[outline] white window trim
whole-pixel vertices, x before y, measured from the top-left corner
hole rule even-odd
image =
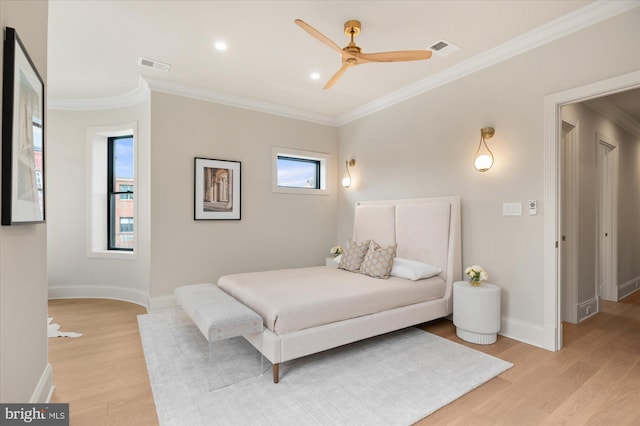
[[[89,176],[87,187],[87,229],[86,252],[88,258],[137,260],[137,253],[138,233],[137,228],[139,205],[134,199],[134,244],[133,251],[108,250],[107,231],[107,141],[109,137],[133,135],[134,141],[134,194],[137,195],[138,179],[138,126],[137,122],[105,127],[88,127],[87,132],[87,139],[89,147],[87,151],[87,176]]]
[[[330,174],[330,154],[280,147],[272,147],[272,192],[277,193],[316,195],[331,195],[328,177]],[[310,188],[299,188],[281,187],[277,185],[277,164],[278,156],[284,156],[296,158],[312,160],[320,162],[320,189]]]

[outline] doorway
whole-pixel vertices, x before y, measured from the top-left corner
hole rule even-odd
[[[545,349],[556,351],[562,349],[562,313],[563,309],[562,280],[562,267],[561,250],[558,250],[561,239],[561,209],[560,186],[561,180],[560,175],[561,169],[560,164],[561,130],[562,126],[561,105],[584,101],[640,87],[640,73],[634,72],[583,86],[563,92],[547,96],[544,101],[545,111],[545,182],[544,213],[545,220],[544,231],[544,325],[542,331],[542,345]]]

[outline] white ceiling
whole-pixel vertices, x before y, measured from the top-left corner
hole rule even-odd
[[[519,49],[524,51],[528,35],[550,27],[559,28],[567,17],[603,3],[587,0],[565,1],[50,1],[49,8],[48,96],[50,101],[86,101],[122,96],[138,89],[141,75],[161,86],[208,93],[213,96],[250,100],[327,117],[339,117],[466,64],[480,63],[492,53],[517,40]],[[443,38],[461,48],[447,58],[435,54],[427,61],[369,64],[351,68],[333,88],[323,91],[322,86],[340,66],[340,56],[293,24],[296,17],[304,20],[342,47],[349,42],[343,31],[343,23],[350,18],[362,21],[362,32],[355,41],[366,53],[394,50],[424,49]],[[172,68],[167,73],[138,66],[139,57],[170,63]],[[212,47],[216,40],[225,40],[230,47],[224,52],[217,51]],[[321,78],[315,82],[308,77],[313,72],[321,73]]]

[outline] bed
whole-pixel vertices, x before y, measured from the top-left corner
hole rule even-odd
[[[441,270],[438,274],[428,278],[415,280],[393,276],[382,279],[327,266],[225,275],[218,280],[218,287],[263,317],[264,327],[263,334],[245,336],[273,365],[273,381],[278,384],[280,363],[378,335],[450,315],[452,311],[452,289],[454,281],[461,279],[460,197],[429,198],[357,202],[355,208],[353,242],[373,241],[384,247],[396,245],[395,257],[428,264]]]

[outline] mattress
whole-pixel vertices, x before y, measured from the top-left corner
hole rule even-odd
[[[367,315],[386,310],[442,298],[446,289],[446,283],[438,276],[423,280],[414,281],[392,277],[388,279],[377,279],[361,274],[324,266],[318,267],[280,270],[229,275],[221,277],[217,283],[220,288],[263,317],[265,327],[278,335],[330,323]]]

